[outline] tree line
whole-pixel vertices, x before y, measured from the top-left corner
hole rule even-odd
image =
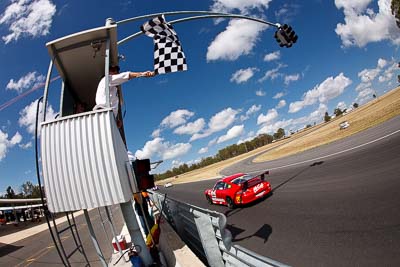
[[[270,143],[274,140],[278,140],[285,136],[285,132],[283,128],[279,128],[272,136],[268,134],[261,134],[249,141],[244,142],[239,144],[234,144],[226,147],[218,151],[217,155],[207,157],[200,160],[200,162],[189,165],[185,163],[179,166],[160,174],[156,174],[155,177],[156,180],[160,180],[175,176],[191,171],[208,166],[215,163],[237,156],[246,153],[255,149],[266,145]]]
[[[337,117],[341,116],[342,115],[347,111],[347,109],[343,109],[343,110],[339,108],[335,108],[333,114]],[[331,120],[332,116],[330,116],[328,112],[325,112],[324,119],[325,122],[329,122]],[[358,103],[354,103],[353,106],[354,110],[355,109],[359,107],[359,104]]]
[[[10,186],[7,187],[6,192],[4,195],[0,195],[1,200],[2,199],[23,199],[36,198],[40,198],[40,189],[39,185],[34,185],[31,181],[27,181],[21,185],[20,188],[20,193],[15,193],[14,189]]]

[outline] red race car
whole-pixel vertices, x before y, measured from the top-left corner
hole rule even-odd
[[[238,205],[250,203],[267,195],[271,192],[271,186],[269,182],[265,180],[265,176],[270,173],[268,171],[258,175],[252,175],[241,173],[235,174],[224,178],[217,181],[213,188],[214,189],[208,189],[204,191],[207,201],[211,204],[219,204],[226,205],[231,209]]]

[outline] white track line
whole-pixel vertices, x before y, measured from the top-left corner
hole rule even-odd
[[[264,169],[255,171],[249,172],[249,174],[258,173],[265,170],[273,170],[285,168],[293,166],[298,165],[309,162],[315,161],[333,156],[339,155],[340,154],[345,153],[349,151],[354,150],[379,141],[381,140],[389,137],[400,132],[400,129],[391,133],[379,138],[360,145],[350,148],[337,152],[327,155],[311,159],[286,165],[281,166],[277,167]]]

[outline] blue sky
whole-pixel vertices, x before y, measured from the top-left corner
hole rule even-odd
[[[43,87],[23,97],[24,93],[43,82],[50,61],[44,43],[69,34],[104,25],[106,18],[111,17],[117,20],[156,12],[183,10],[208,10],[253,16],[274,22],[291,24],[300,38],[291,49],[279,47],[273,37],[275,29],[249,21],[237,20],[199,20],[175,25],[188,61],[188,71],[157,76],[153,78],[132,80],[123,86],[126,107],[125,126],[129,150],[139,158],[150,157],[153,161],[163,159],[164,163],[155,172],[161,172],[183,163],[190,164],[215,153],[225,146],[253,138],[261,133],[273,134],[280,126],[288,132],[322,120],[325,110],[331,114],[336,107],[347,108],[355,102],[362,104],[371,100],[374,93],[381,95],[397,86],[397,68],[400,33],[391,14],[389,0],[343,0],[277,1],[271,0],[155,1],[94,1],[6,0],[0,2],[1,67],[0,82],[0,195],[9,184],[16,189],[25,181],[30,180],[36,183],[33,140],[35,101],[43,94]],[[144,35],[119,47],[119,52],[127,57],[120,65],[123,70],[142,71],[153,68],[152,40]],[[59,109],[60,84],[58,80],[51,85],[49,117],[55,116]],[[142,22],[118,26],[119,40],[138,31]],[[13,104],[3,105],[15,99]],[[166,17],[171,20],[178,17]]]

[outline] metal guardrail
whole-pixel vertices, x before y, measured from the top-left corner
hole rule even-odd
[[[152,200],[159,209],[162,210],[163,216],[174,229],[180,237],[188,246],[206,265],[214,267],[225,266],[237,267],[242,266],[256,267],[260,266],[273,267],[287,267],[289,266],[281,263],[253,252],[238,245],[232,245],[232,236],[229,230],[226,228],[227,220],[225,215],[221,213],[197,207],[189,204],[183,203],[167,196],[153,191],[151,195]]]

